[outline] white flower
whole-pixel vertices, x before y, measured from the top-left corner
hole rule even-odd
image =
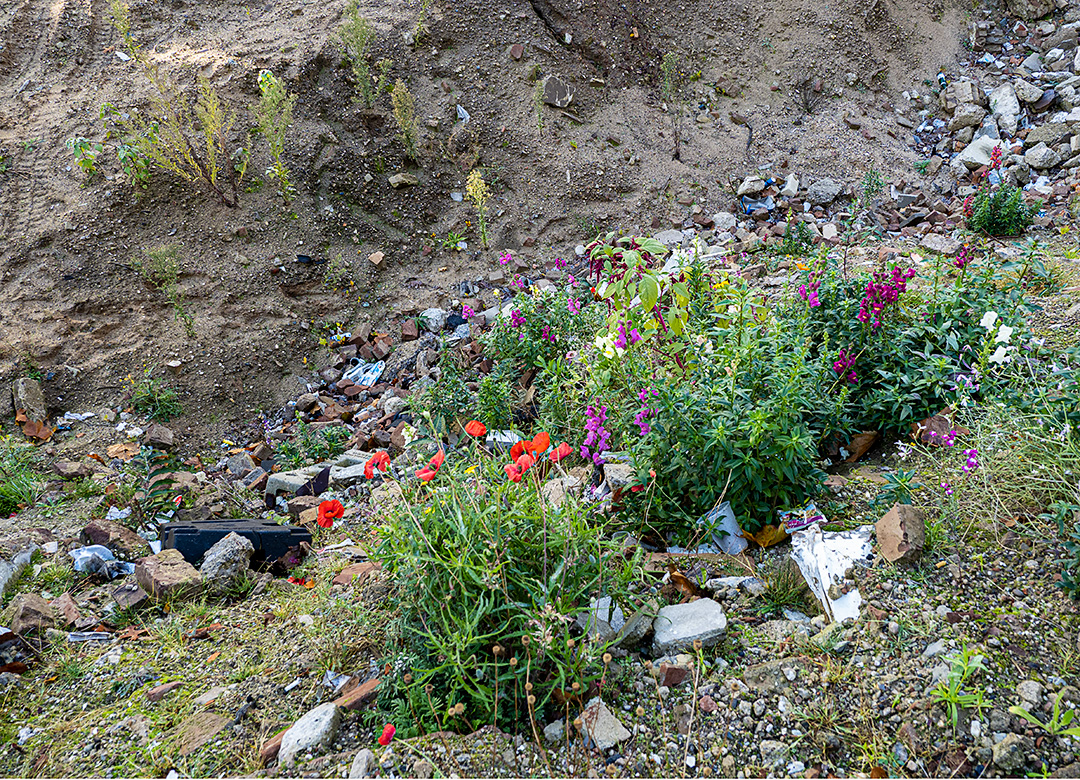
[[[980,321],[980,326],[989,331],[993,329],[994,324],[997,320],[998,316],[995,311],[987,311],[982,317]]]
[[[999,327],[995,340],[998,343],[1005,344],[1009,343],[1011,336],[1015,329],[1004,324]]]
[[[999,345],[994,353],[988,358],[991,363],[1003,364],[1009,360],[1007,347],[1004,345]]]

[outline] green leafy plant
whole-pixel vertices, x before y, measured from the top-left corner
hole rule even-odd
[[[1042,515],[1043,519],[1055,523],[1063,540],[1063,546],[1070,557],[1061,576],[1060,586],[1075,599],[1080,599],[1080,542],[1080,493],[1075,501],[1056,501],[1049,507],[1050,511]]]
[[[672,51],[668,51],[664,56],[661,63],[661,94],[671,118],[671,130],[673,138],[673,160],[679,160],[681,152],[680,148],[681,140],[681,122],[684,111],[684,102],[680,93],[683,78],[679,65],[678,55]]]
[[[1069,727],[1076,714],[1076,710],[1067,710],[1062,714],[1061,705],[1062,696],[1058,695],[1054,699],[1052,714],[1050,720],[1044,723],[1020,706],[1009,706],[1009,712],[1014,715],[1023,718],[1053,736],[1075,737],[1080,739],[1080,727]]]
[[[144,446],[139,453],[129,464],[129,471],[134,474],[141,488],[130,505],[140,525],[154,525],[169,518],[165,513],[173,508],[172,500],[175,496],[175,481],[173,474],[177,469],[170,454]]]
[[[348,6],[345,15],[345,22],[338,28],[338,39],[344,53],[350,64],[360,99],[366,107],[370,108],[374,105],[375,91],[369,64],[370,51],[376,37],[375,30],[368,21],[360,16],[360,0],[356,0]]]
[[[72,151],[76,163],[87,175],[88,180],[92,178],[97,174],[96,159],[103,149],[103,144],[81,137],[72,137],[67,140],[67,147]]]
[[[884,473],[885,484],[881,486],[878,495],[870,502],[870,506],[875,508],[885,506],[891,506],[895,504],[911,504],[913,493],[924,486],[916,480],[917,475],[914,470],[906,470],[902,468]]]
[[[415,717],[441,724],[440,728],[470,732],[486,723],[504,728],[527,723],[535,726],[585,702],[605,671],[604,645],[583,635],[574,619],[588,612],[591,597],[608,594],[630,610],[626,588],[640,565],[640,553],[627,562],[605,525],[569,496],[554,513],[544,502],[534,471],[517,483],[507,481],[502,464],[475,451],[454,461],[452,454],[438,472],[435,492],[421,482],[402,483],[407,499],[395,503],[381,531],[375,555],[398,585],[401,619],[392,636],[408,661],[380,698],[380,706],[391,709],[395,700],[405,699]]]
[[[148,189],[152,174],[151,159],[144,154],[137,145],[127,144],[122,142],[117,144],[116,149],[121,168],[124,173],[138,190],[144,190]]]
[[[376,93],[379,94],[392,91],[393,85],[390,80],[390,71],[393,65],[393,60],[388,58],[382,58],[376,62]]]
[[[494,373],[486,376],[480,381],[476,397],[476,417],[491,430],[501,430],[509,428],[512,422],[512,390],[509,380],[502,376]]]
[[[789,219],[780,244],[776,249],[776,254],[782,256],[792,256],[797,257],[811,255],[814,249],[814,236],[806,223],[800,220],[796,220],[792,214]]]
[[[130,401],[134,410],[150,418],[161,422],[165,422],[183,413],[183,407],[177,392],[164,384],[162,380],[151,377],[151,370],[147,369],[142,379],[134,383],[130,391]]]
[[[413,33],[413,38],[414,44],[419,44],[422,39],[428,35],[428,29],[426,19],[431,0],[420,0],[420,7],[414,24]]]
[[[417,161],[419,150],[419,131],[415,113],[415,103],[413,95],[408,89],[403,80],[397,79],[391,95],[393,114],[399,129],[399,137],[405,147],[407,158]]]
[[[464,241],[464,235],[460,233],[450,230],[452,231],[448,231],[447,238],[442,241],[442,246],[444,250],[451,250],[455,251],[459,249],[462,241]]]
[[[181,322],[190,338],[196,338],[197,334],[194,327],[194,316],[187,311],[184,302],[184,297],[179,285],[180,264],[179,255],[180,246],[176,244],[168,244],[156,247],[144,248],[141,257],[136,259],[133,264],[149,284],[164,294],[173,307],[174,319]]]
[[[473,404],[473,398],[466,385],[462,369],[451,350],[444,345],[439,352],[439,377],[434,383],[409,397],[409,406],[415,416],[427,420],[430,428],[440,436],[445,436],[450,432],[456,421],[465,423],[464,417]]]
[[[36,473],[35,468],[41,461],[41,456],[33,446],[16,440],[10,436],[0,437],[0,515],[6,516],[18,511],[20,507],[32,505],[38,499],[44,483]]]
[[[288,92],[282,82],[269,70],[261,70],[259,76],[259,86],[261,98],[254,108],[260,131],[270,146],[271,164],[266,173],[267,177],[277,180],[281,196],[288,203],[295,194],[295,189],[290,181],[288,170],[282,160],[286,132],[291,124],[293,111],[297,96]]]
[[[482,244],[485,250],[488,246],[487,218],[487,203],[490,197],[490,193],[482,173],[479,169],[473,169],[468,176],[466,184],[466,193],[477,212],[477,219]]]
[[[981,688],[971,689],[970,683],[977,673],[985,669],[985,658],[976,652],[975,648],[965,646],[959,655],[947,659],[952,665],[946,678],[938,683],[931,693],[932,700],[945,707],[954,727],[958,724],[960,708],[974,708],[980,713],[985,707],[984,694]]]
[[[317,429],[298,419],[295,425],[292,438],[277,445],[276,450],[282,461],[292,468],[297,468],[312,462],[320,462],[343,452],[352,432],[344,426],[329,426]]]
[[[125,112],[108,103],[102,107],[102,117],[111,131],[118,134],[124,144],[135,148],[141,156],[160,169],[174,174],[186,181],[201,183],[226,206],[235,207],[238,203],[238,189],[246,171],[248,151],[244,146],[232,147],[230,137],[236,114],[226,108],[207,79],[201,76],[196,79],[196,96],[193,103],[169,76],[141,50],[131,31],[130,10],[125,0],[111,0],[110,9],[114,26],[121,34],[126,49],[153,87],[148,112]]]
[[[345,260],[342,254],[338,253],[327,263],[323,279],[325,286],[330,289],[340,291],[351,289],[355,287],[354,270],[349,262]]]
[[[976,232],[991,236],[1013,236],[1022,234],[1032,223],[1033,216],[1039,209],[1039,205],[1029,206],[1023,201],[1023,190],[1015,186],[1005,183],[997,187],[984,184],[970,200],[970,204],[965,203],[965,214],[969,228]]]

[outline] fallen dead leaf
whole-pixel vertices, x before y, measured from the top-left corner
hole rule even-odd
[[[129,461],[139,453],[140,449],[138,444],[134,442],[125,442],[112,445],[107,448],[106,453],[109,458],[118,458],[125,462]]]

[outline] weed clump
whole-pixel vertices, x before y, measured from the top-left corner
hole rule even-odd
[[[407,157],[415,162],[418,158],[419,132],[415,112],[415,104],[414,97],[402,80],[398,79],[394,85],[391,97],[394,117],[399,129],[399,137],[404,145]]]
[[[287,203],[295,194],[295,189],[291,183],[288,171],[282,160],[285,135],[292,121],[292,113],[298,96],[289,93],[281,82],[270,70],[262,70],[259,75],[260,101],[254,108],[260,131],[270,146],[271,165],[266,172],[267,178],[277,179],[282,197]]]
[[[371,108],[374,104],[376,94],[370,70],[369,58],[371,49],[376,37],[375,30],[367,20],[360,16],[359,4],[358,0],[349,6],[345,13],[346,20],[338,30],[338,39],[344,54],[348,60],[353,73],[360,100],[366,108]]]

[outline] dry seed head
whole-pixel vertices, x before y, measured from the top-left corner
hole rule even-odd
[[[536,701],[536,699],[535,695],[529,694],[527,698],[527,701],[529,705],[534,705]]]
[[[509,662],[511,667],[515,667],[518,663],[518,659],[516,657],[512,657]]]
[[[712,774],[712,768],[708,766],[704,766],[703,768],[702,766],[702,774],[707,777],[711,776]]]
[[[424,690],[427,695],[431,695],[433,691],[433,685],[429,683],[425,685]]]
[[[700,651],[702,648],[702,639],[695,639],[693,642],[693,649],[696,651]]]
[[[406,673],[403,678],[404,681],[407,685],[412,683],[413,682],[413,678],[411,674],[410,673]]]
[[[573,726],[576,728],[580,729],[583,724],[580,716],[573,721]]]
[[[460,702],[455,705],[454,714],[459,716],[464,713],[465,708],[464,703]]]
[[[652,669],[653,664],[652,664],[651,660],[646,660],[643,665],[646,670],[648,670]]]
[[[603,663],[607,664],[612,662],[612,655],[609,653],[604,653],[602,657]]]
[[[497,657],[500,657],[504,651],[501,645],[495,644],[492,649],[493,654]]]
[[[641,717],[645,715],[645,710],[643,706],[639,705],[638,705],[636,709],[636,713],[638,717]]]
[[[573,648],[575,645],[575,640],[571,638],[566,641],[566,644],[567,648]]]
[[[521,641],[523,646],[527,647],[530,645],[531,641],[530,637],[527,635],[523,636],[522,635]]]
[[[531,692],[533,688],[533,684],[530,682],[526,682],[525,687],[526,692]]]
[[[580,683],[579,683],[575,681],[571,686],[572,690],[576,692],[580,690]]]

